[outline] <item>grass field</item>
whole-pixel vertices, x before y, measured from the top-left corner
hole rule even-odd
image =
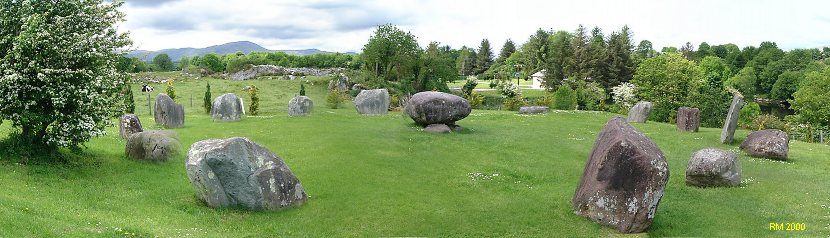
[[[249,137],[282,157],[300,180],[310,197],[308,203],[298,208],[274,212],[255,212],[208,208],[197,200],[185,174],[184,156],[162,163],[126,160],[123,140],[118,137],[117,128],[110,128],[108,136],[93,139],[82,152],[65,152],[70,162],[28,161],[2,154],[0,164],[0,237],[156,237],[251,237],[268,236],[329,237],[425,236],[438,237],[591,237],[617,235],[616,230],[606,228],[573,214],[570,202],[597,134],[612,113],[556,111],[545,115],[521,116],[512,112],[476,110],[458,124],[466,128],[462,133],[439,135],[424,133],[399,111],[385,116],[359,116],[350,103],[339,109],[324,108],[325,87],[321,80],[306,89],[316,105],[311,117],[288,118],[287,102],[300,89],[298,81],[223,81],[215,79],[177,80],[176,87],[186,112],[185,128],[175,129],[185,146],[207,138]],[[742,187],[703,189],[685,186],[685,167],[692,153],[707,146],[735,150],[738,146],[718,144],[720,129],[703,127],[699,133],[680,133],[673,125],[652,122],[635,125],[658,144],[668,159],[671,176],[649,232],[634,236],[773,237],[830,237],[830,146],[793,141],[790,145],[790,163],[750,158],[739,152],[743,173]],[[230,91],[249,101],[242,88],[252,83],[259,87],[261,115],[233,123],[214,123],[201,107],[205,80],[210,80],[214,97]],[[146,109],[146,97],[135,84],[137,111],[146,129],[157,129]],[[804,223],[807,231],[770,231],[769,223]],[[0,124],[0,140],[10,133],[9,123]],[[740,129],[736,136],[738,144],[749,133]],[[157,84],[153,97],[165,88]],[[188,106],[191,93],[195,106]]]

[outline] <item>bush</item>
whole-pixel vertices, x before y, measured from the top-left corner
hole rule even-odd
[[[773,115],[768,114],[764,114],[754,118],[751,123],[751,127],[750,129],[754,130],[777,129],[787,131],[787,127],[786,123],[777,117]]]
[[[211,112],[212,106],[212,99],[209,81],[206,86],[206,89],[203,100],[203,106],[205,110],[205,113],[209,114]]]
[[[545,92],[544,96],[535,100],[535,105],[539,106],[543,106],[552,107],[553,104],[555,99],[555,95],[554,94],[549,92]]]
[[[504,82],[499,84],[497,88],[500,93],[504,96],[508,98],[518,97],[521,93],[521,91],[519,87],[509,82]]]
[[[130,85],[126,84],[124,87],[124,91],[123,93],[125,96],[124,101],[125,113],[135,113],[135,107],[134,96]]]
[[[518,111],[522,106],[526,106],[527,102],[519,95],[519,96],[505,98],[503,103],[504,109],[505,110],[514,111]]]
[[[690,96],[690,106],[697,107],[700,111],[700,122],[701,126],[706,127],[715,128],[723,126],[724,121],[730,105],[732,97],[726,90],[709,85],[702,85],[694,94]]]
[[[605,90],[596,83],[592,82],[579,86],[576,91],[578,102],[579,107],[584,110],[602,110],[604,106],[605,100]]]
[[[390,108],[396,108],[401,107],[400,103],[400,99],[399,95],[395,94],[391,94],[393,95],[390,95]]]
[[[626,115],[628,111],[638,100],[635,93],[636,89],[636,85],[629,83],[623,83],[619,85],[612,88],[612,98],[614,101],[616,106],[620,109],[615,111]]]
[[[249,105],[249,114],[252,115],[257,115],[258,113],[259,99],[257,95],[257,91],[258,91],[257,87],[255,85],[251,85],[248,87],[248,91],[250,98],[251,102]]]
[[[341,92],[335,89],[331,90],[330,90],[326,97],[326,104],[328,108],[335,109],[339,108],[343,103],[345,99],[344,93]]]
[[[566,85],[562,85],[554,92],[554,96],[553,107],[554,109],[565,110],[576,110],[578,101],[577,97],[576,92]]]
[[[172,79],[167,81],[166,87],[165,91],[168,96],[174,101],[176,100],[176,92],[174,86],[174,79],[173,81]]]
[[[471,92],[466,98],[472,108],[476,108],[477,109],[481,107],[484,102],[485,98],[484,96],[476,92]]]
[[[301,85],[299,93],[300,96],[305,96],[306,94],[304,84],[301,83]]]
[[[742,128],[750,129],[752,124],[753,120],[761,114],[760,105],[754,102],[748,102],[741,108],[739,118],[739,126]]]
[[[477,82],[474,77],[473,79],[468,79],[462,88],[463,95],[466,97],[470,96],[473,91],[476,87],[478,83]]]

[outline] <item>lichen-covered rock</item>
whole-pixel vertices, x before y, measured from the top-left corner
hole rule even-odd
[[[227,139],[213,139],[196,142],[191,147],[187,156],[186,168],[187,174],[198,198],[202,200],[210,207],[217,208],[239,207],[251,210],[275,210],[302,205],[306,202],[307,196],[303,187],[281,158],[259,145],[246,138],[235,137]]]
[[[789,138],[786,132],[776,129],[769,129],[767,130],[755,131],[749,134],[739,147],[749,155],[753,157],[765,158],[777,160],[782,160],[786,161],[788,158],[788,150]]]
[[[726,144],[731,144],[734,138],[734,134],[737,127],[738,120],[743,103],[743,99],[742,95],[734,95],[733,99],[724,124],[720,138],[721,143]]]
[[[549,107],[545,106],[524,106],[519,108],[519,114],[541,114],[548,113],[549,111]]]
[[[349,82],[349,78],[344,73],[340,73],[337,78],[330,81],[328,87],[329,90],[335,90],[343,92],[347,91],[349,88],[348,86]]]
[[[424,131],[434,133],[449,133],[453,130],[450,127],[445,124],[430,124],[424,128]]]
[[[643,123],[647,122],[648,118],[649,117],[653,107],[653,103],[645,101],[641,101],[634,105],[630,110],[628,116],[628,122],[632,122]]]
[[[240,99],[235,94],[231,93],[227,93],[218,97],[213,101],[213,105],[211,109],[211,115],[214,121],[221,121],[230,122],[237,121],[241,120],[241,116],[243,112],[243,107]]]
[[[388,91],[385,89],[375,89],[373,90],[362,90],[354,99],[354,103],[357,110],[360,114],[369,115],[382,115],[387,114],[390,103],[390,97]]]
[[[740,163],[735,153],[713,148],[707,148],[695,152],[689,161],[686,171],[686,184],[694,186],[703,187],[727,186],[730,187],[739,186],[741,181],[741,170]]]
[[[119,124],[119,130],[121,138],[127,139],[133,134],[144,131],[139,118],[134,114],[125,114],[120,117]]]
[[[184,121],[184,112],[182,104],[176,104],[168,95],[164,94],[159,94],[156,98],[154,112],[154,119],[156,123],[163,126],[167,128],[179,128],[183,127]]]
[[[645,231],[652,222],[658,205],[669,177],[669,169],[665,157],[656,144],[620,117],[616,117],[609,121],[598,136],[585,167],[581,180],[572,200],[572,204],[576,214],[586,217],[600,224],[611,226],[624,233],[635,233]]]
[[[246,80],[254,78],[261,76],[276,75],[282,75],[287,73],[287,69],[279,66],[269,65],[256,65],[251,67],[247,69],[241,70],[230,75],[228,79],[235,80]]]
[[[140,160],[165,161],[179,154],[181,147],[177,134],[173,131],[168,131],[145,131],[133,134],[128,139],[125,149],[125,153],[129,159]]]
[[[289,116],[305,116],[311,113],[313,109],[313,102],[309,97],[305,96],[296,96],[289,101],[288,106],[288,112]]]
[[[677,116],[677,127],[680,131],[689,132],[696,132],[699,130],[700,122],[700,112],[698,108],[682,107],[678,109]]]
[[[446,93],[429,91],[417,93],[408,100],[405,109],[406,113],[418,124],[423,126],[433,124],[441,124],[454,125],[456,121],[466,118],[471,112],[472,108],[467,100],[458,96]]]

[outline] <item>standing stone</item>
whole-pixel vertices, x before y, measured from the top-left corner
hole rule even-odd
[[[181,147],[177,134],[173,131],[145,131],[131,135],[128,139],[125,149],[125,153],[129,159],[140,160],[165,161],[179,154],[179,151]]]
[[[648,119],[652,110],[653,106],[652,102],[642,101],[639,102],[630,109],[628,116],[628,122],[645,123]]]
[[[452,131],[450,127],[448,125],[444,124],[430,124],[424,128],[424,131],[434,133],[449,133]]]
[[[168,95],[164,94],[159,94],[156,98],[155,104],[154,115],[155,122],[167,128],[179,128],[183,127],[184,121],[184,112],[182,104],[176,104]]]
[[[766,129],[768,130],[755,131],[749,134],[739,147],[750,156],[755,157],[786,161],[788,158],[788,150],[789,138],[786,132],[776,129]]]
[[[588,158],[581,180],[572,200],[572,204],[576,214],[586,217],[600,224],[613,227],[624,233],[636,233],[645,231],[652,222],[658,205],[669,177],[669,168],[665,157],[657,145],[643,134],[629,124],[621,117],[617,117],[610,120],[599,135]]]
[[[390,103],[390,97],[386,89],[375,89],[373,90],[363,90],[355,97],[354,102],[355,106],[357,110],[360,114],[369,115],[382,115],[387,114]]]
[[[125,114],[120,117],[119,124],[119,130],[121,138],[127,139],[133,134],[144,131],[139,118],[134,114]]]
[[[429,91],[417,93],[408,100],[405,109],[406,113],[418,124],[424,126],[432,124],[445,124],[449,126],[454,125],[456,121],[466,118],[471,112],[472,108],[467,100],[458,96],[446,93]]]
[[[235,94],[231,93],[227,93],[218,97],[213,101],[213,105],[211,109],[211,114],[214,121],[221,121],[228,122],[239,121],[243,112],[243,107],[240,99]]]
[[[726,144],[731,144],[734,138],[734,134],[737,127],[738,119],[743,103],[743,97],[740,95],[734,95],[733,98],[732,103],[728,112],[727,117],[724,124],[720,138],[721,143]]]
[[[677,113],[677,127],[680,131],[689,132],[698,132],[700,125],[700,112],[698,108],[680,107]]]
[[[739,186],[741,181],[741,166],[736,154],[731,152],[713,148],[707,148],[695,152],[689,161],[686,171],[686,184],[691,186],[706,187],[725,186],[730,187]]]
[[[519,114],[544,114],[549,112],[549,107],[545,106],[524,106],[519,108]]]
[[[193,144],[188,152],[186,164],[186,172],[198,198],[205,202],[209,207],[218,208],[239,207],[251,210],[277,210],[304,204],[308,198],[303,187],[281,158],[259,145],[246,138],[236,137],[227,139],[212,139],[200,141]]]
[[[313,108],[313,102],[309,97],[305,96],[296,96],[289,101],[288,106],[288,112],[289,116],[305,116],[311,113]]]

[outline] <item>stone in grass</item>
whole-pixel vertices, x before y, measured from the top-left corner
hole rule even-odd
[[[743,99],[742,95],[734,95],[733,99],[724,124],[720,138],[721,143],[726,144],[731,144],[734,138],[734,134],[737,127],[738,120],[743,103]]]
[[[450,127],[445,124],[431,124],[427,126],[426,126],[424,130],[424,131],[432,133],[449,133],[453,130]]]
[[[200,141],[193,144],[188,152],[186,164],[186,172],[198,198],[205,202],[209,206],[215,208],[237,207],[252,210],[275,210],[302,205],[306,202],[307,196],[303,187],[281,158],[261,146],[246,138],[236,137],[227,139],[212,139]]]
[[[698,132],[700,124],[700,112],[698,108],[682,107],[678,109],[677,116],[677,122],[676,126],[680,131],[689,132]]]
[[[646,231],[652,222],[658,205],[669,177],[669,169],[665,157],[656,144],[639,131],[626,122],[622,117],[616,117],[609,121],[598,136],[587,162],[580,182],[572,200],[572,204],[576,214],[586,217],[600,224],[612,227],[624,233],[636,233]]]
[[[125,114],[120,117],[119,124],[119,130],[121,138],[127,139],[133,134],[144,131],[139,118],[134,114]]]
[[[741,181],[741,166],[736,154],[731,152],[713,148],[707,148],[695,152],[689,161],[686,171],[686,185],[702,187],[714,187],[721,186],[732,187],[739,186]]]
[[[288,112],[289,116],[305,116],[311,113],[313,108],[313,102],[309,97],[305,96],[296,96],[289,101],[288,106]]]
[[[628,122],[645,123],[650,115],[653,107],[653,103],[645,101],[640,101],[629,110],[628,118]]]
[[[749,134],[739,147],[750,156],[755,157],[786,161],[788,158],[788,149],[789,139],[787,133],[777,129],[766,129],[768,130],[755,131]]]
[[[125,149],[125,153],[129,159],[140,160],[165,161],[179,154],[181,147],[177,134],[173,131],[164,130],[162,131],[157,131],[145,131],[133,134],[128,139]]]
[[[471,112],[472,108],[467,100],[458,96],[441,92],[427,91],[429,92],[419,92],[412,96],[407,102],[405,108],[405,112],[418,124],[423,126],[433,124],[439,124],[454,125],[456,121],[466,118]]]
[[[179,128],[183,127],[184,121],[184,113],[183,106],[174,102],[172,98],[165,94],[159,94],[156,98],[154,106],[154,118],[156,123],[164,127],[169,128]]]
[[[519,109],[519,114],[541,114],[548,113],[549,111],[549,107],[545,106],[524,106]]]
[[[243,113],[243,108],[241,100],[233,93],[226,93],[214,99],[213,104],[211,110],[211,115],[214,121],[219,121],[230,122],[237,121],[241,120],[241,116]]]
[[[390,103],[390,97],[388,91],[385,89],[375,89],[373,90],[362,90],[354,99],[354,103],[357,110],[359,114],[368,115],[383,115],[387,114]]]

